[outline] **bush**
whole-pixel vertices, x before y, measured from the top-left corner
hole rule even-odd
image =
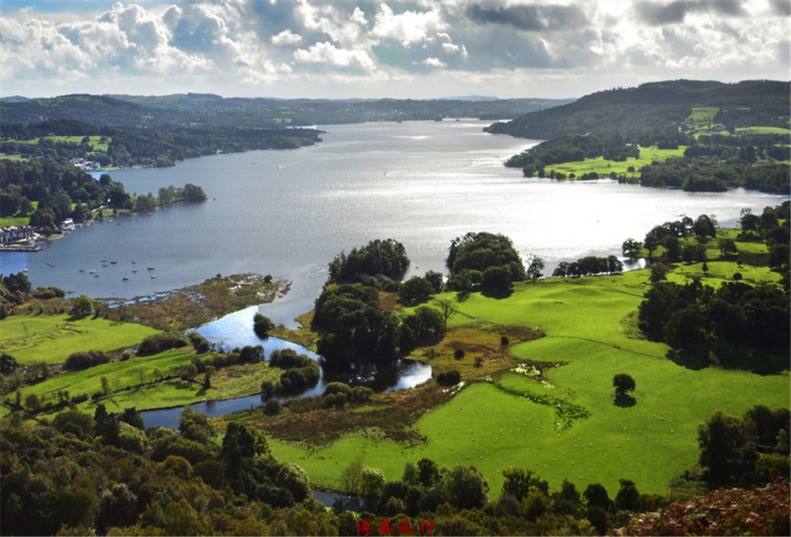
[[[280,388],[282,392],[289,393],[300,392],[315,385],[318,381],[320,376],[320,371],[318,365],[312,361],[310,365],[305,367],[287,369],[280,375]]]
[[[208,352],[210,349],[210,345],[207,339],[200,334],[196,332],[191,332],[188,337],[191,343],[197,354],[202,354]]]
[[[267,317],[261,314],[256,313],[254,317],[254,331],[257,336],[262,339],[265,339],[269,337],[269,333],[275,326],[273,322]]]
[[[462,349],[458,348],[454,350],[453,355],[454,359],[458,360],[462,360],[463,359],[465,355],[465,351]]]
[[[275,415],[280,413],[281,409],[281,405],[279,400],[273,398],[268,400],[264,406],[264,412],[268,415]]]
[[[324,406],[329,407],[339,408],[343,408],[346,404],[348,402],[348,398],[347,394],[340,392],[337,393],[325,394],[323,398],[324,400]]]
[[[437,383],[443,386],[452,386],[458,384],[461,380],[461,375],[458,370],[451,370],[439,373],[437,377]]]
[[[484,358],[481,356],[476,357],[476,358],[474,363],[475,367],[482,367],[484,362]]]
[[[500,339],[500,345],[504,347],[509,345],[510,342],[508,337],[503,335]]]
[[[324,396],[340,393],[350,396],[352,392],[352,388],[348,385],[342,382],[333,381],[327,384],[325,389]]]
[[[435,292],[434,286],[426,279],[418,276],[414,276],[401,285],[399,291],[399,299],[402,304],[406,306],[414,306],[426,302]]]
[[[293,349],[282,349],[271,352],[269,362],[270,366],[285,369],[309,367],[316,362],[309,357],[302,354],[297,354]]]
[[[137,356],[146,356],[156,354],[170,349],[182,347],[190,344],[183,336],[175,334],[157,334],[146,338],[140,343],[137,352]]]
[[[362,386],[357,387],[353,388],[350,398],[352,402],[357,403],[361,403],[368,402],[372,398],[374,391],[370,388]]]
[[[47,300],[55,298],[63,298],[65,295],[64,291],[60,288],[48,286],[49,287],[39,287],[33,290],[32,294],[34,298],[42,300]]]
[[[89,351],[85,352],[75,352],[68,356],[64,364],[64,369],[71,371],[83,370],[92,367],[109,362],[110,358],[104,352],[98,351]]]

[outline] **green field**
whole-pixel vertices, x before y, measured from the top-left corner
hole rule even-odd
[[[4,227],[19,226],[23,226],[28,224],[30,219],[29,216],[13,216],[11,217],[0,217],[0,228]]]
[[[549,370],[544,383],[518,374],[507,374],[496,382],[470,385],[447,404],[425,414],[415,426],[428,440],[420,445],[404,445],[361,433],[347,436],[328,446],[317,448],[271,440],[274,455],[305,467],[315,484],[338,488],[341,470],[359,456],[367,466],[383,468],[387,478],[398,478],[405,462],[428,457],[444,465],[471,464],[482,470],[495,494],[501,485],[500,469],[512,465],[534,469],[555,487],[566,477],[581,486],[600,481],[614,495],[620,477],[634,480],[642,492],[666,493],[669,482],[698,461],[697,428],[718,409],[739,415],[759,402],[774,407],[789,407],[789,374],[761,376],[745,372],[710,368],[699,371],[688,370],[665,358],[666,345],[637,338],[633,315],[648,285],[646,269],[621,275],[570,280],[547,279],[534,284],[519,284],[511,297],[499,301],[476,294],[458,305],[459,313],[450,318],[453,326],[481,323],[542,327],[548,336],[512,347],[512,355],[525,359],[565,364]],[[636,405],[627,409],[613,405],[612,376],[623,371],[636,379]],[[581,408],[590,415],[572,421],[568,428],[560,418],[566,408]],[[727,275],[737,270],[735,262],[713,268]],[[755,279],[774,279],[756,268]],[[550,401],[551,405],[531,402],[528,396]],[[684,270],[695,271],[694,264]]]
[[[158,332],[156,330],[136,323],[114,322],[104,319],[93,319],[89,318],[70,321],[68,315],[45,315],[13,315],[0,322],[0,351],[10,354],[21,364],[44,362],[51,364],[62,363],[72,352],[94,350],[109,351],[133,346],[146,337]]]
[[[48,136],[42,137],[55,143],[65,143],[78,145],[82,143],[84,136],[80,135],[50,135]],[[89,143],[94,151],[99,151],[106,152],[112,138],[104,137],[106,141],[102,142],[103,135],[92,135],[87,138],[89,138]],[[8,142],[22,144],[35,145],[39,143],[39,138],[32,138],[30,139],[9,139]]]
[[[692,123],[704,123],[708,124],[713,122],[714,118],[719,110],[719,107],[711,106],[702,106],[700,107],[692,107],[690,115],[687,118],[687,122]]]
[[[640,155],[638,159],[630,157],[623,161],[606,160],[601,156],[594,158],[589,158],[579,161],[574,161],[557,164],[547,165],[544,172],[548,175],[552,171],[562,173],[568,176],[573,172],[577,178],[586,173],[595,172],[601,176],[606,176],[612,173],[629,176],[639,176],[640,168],[650,164],[654,161],[663,161],[673,157],[682,157],[687,146],[680,146],[676,149],[660,149],[654,146],[640,148]],[[631,166],[635,171],[627,171]]]

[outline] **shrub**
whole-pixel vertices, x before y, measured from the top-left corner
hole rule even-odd
[[[500,339],[500,345],[504,347],[509,345],[510,342],[508,337],[503,335]]]
[[[309,367],[316,362],[309,357],[302,354],[297,354],[293,349],[282,349],[271,352],[269,362],[270,366],[285,369]]]
[[[399,291],[399,299],[402,304],[406,306],[414,306],[425,302],[436,292],[434,286],[426,279],[418,276],[414,276],[401,285]]]
[[[269,332],[275,327],[273,322],[267,317],[261,314],[256,313],[254,317],[254,331],[257,336],[262,339],[265,339],[269,337]]]
[[[443,386],[452,386],[458,384],[461,380],[461,375],[458,370],[451,370],[442,372],[437,375],[437,383]]]
[[[338,392],[337,393],[325,394],[324,398],[324,405],[327,407],[343,408],[348,401],[348,397],[346,393]]]
[[[85,352],[75,352],[68,356],[64,364],[64,369],[71,371],[75,371],[85,369],[109,362],[110,358],[104,352],[98,351],[89,351]]]
[[[176,334],[157,334],[146,338],[140,343],[137,352],[137,356],[146,356],[156,354],[170,349],[182,347],[190,344],[183,336]]]
[[[458,360],[462,360],[463,359],[465,355],[465,351],[462,349],[458,348],[454,350],[453,355],[454,359]]]
[[[305,367],[287,369],[280,375],[280,388],[282,392],[290,393],[302,391],[313,386],[318,382],[320,375],[320,371],[318,365],[312,361],[310,365]]]
[[[361,403],[368,402],[372,398],[374,391],[370,388],[362,386],[354,387],[351,394],[351,401],[355,403]]]
[[[268,415],[275,415],[280,413],[281,409],[281,405],[279,400],[273,398],[268,400],[264,406],[264,412]]]
[[[476,357],[476,358],[474,363],[475,367],[482,367],[484,362],[484,358],[481,356]]]
[[[342,382],[333,381],[327,384],[324,394],[325,396],[334,394],[341,393],[347,396],[350,396],[352,392],[352,388],[348,385]]]
[[[197,354],[202,354],[208,352],[210,349],[210,345],[207,339],[200,334],[196,332],[191,332],[188,337],[191,343]]]
[[[66,295],[62,289],[55,287],[48,286],[46,287],[39,287],[33,290],[32,294],[34,298],[42,300],[47,300],[55,298],[62,298]]]

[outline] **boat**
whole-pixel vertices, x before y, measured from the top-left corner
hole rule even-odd
[[[153,280],[158,278],[157,277],[156,275],[151,275],[151,279]]]
[[[92,270],[89,271],[90,274],[94,274],[98,271],[92,269]]]
[[[151,271],[155,270],[155,267],[147,267],[148,272],[149,271]]]
[[[117,264],[117,261],[113,260],[114,261],[110,261],[110,264],[114,265]]]
[[[123,276],[122,281],[128,281],[129,278],[128,277],[124,277]]]
[[[80,274],[81,273],[83,273],[86,271],[84,270],[86,269],[83,268],[79,269]]]
[[[132,273],[137,273],[137,272],[136,268],[135,270],[132,270]]]

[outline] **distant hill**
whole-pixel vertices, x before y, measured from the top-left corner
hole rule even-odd
[[[427,100],[398,99],[346,100],[312,99],[226,98],[210,94],[189,93],[158,96],[113,95],[69,95],[52,98],[20,100],[0,100],[0,121],[4,124],[31,124],[53,119],[67,119],[100,126],[125,127],[245,127],[252,128],[380,121],[421,120],[442,118],[473,117],[492,120],[517,117],[526,113],[570,102],[566,100],[539,99]]]
[[[22,96],[16,95],[12,95],[14,96],[0,97],[0,102],[7,102],[11,103],[18,102],[23,102],[29,100],[29,98]]]
[[[621,88],[593,93],[571,103],[528,113],[508,122],[492,124],[486,131],[493,133],[503,133],[526,138],[548,139],[564,135],[589,133],[601,136],[616,135],[635,140],[645,137],[646,133],[674,133],[690,114],[692,107],[710,106],[719,108],[713,121],[732,127],[759,125],[788,127],[789,93],[791,86],[789,82],[758,80],[729,84],[711,81],[676,80],[646,83],[634,88]]]

